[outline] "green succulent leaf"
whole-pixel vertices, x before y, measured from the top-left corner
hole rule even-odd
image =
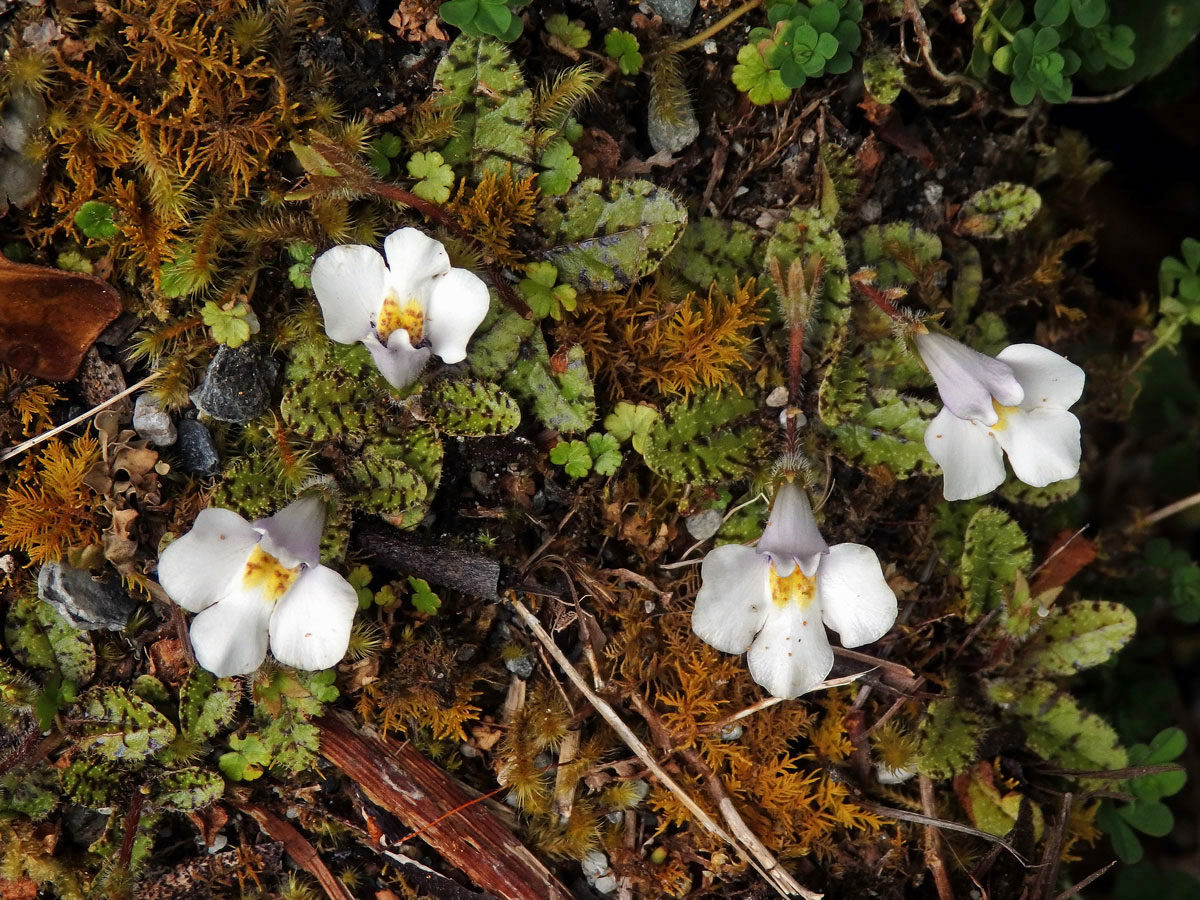
[[[920,735],[920,747],[916,763],[918,771],[922,774],[938,780],[950,778],[964,770],[976,758],[976,749],[984,729],[978,714],[959,699],[933,700],[929,705],[922,723]]]
[[[221,730],[232,725],[242,694],[241,683],[235,678],[218,678],[200,667],[193,667],[185,678],[179,692],[179,716],[180,728],[188,736],[199,741],[213,737]]]
[[[771,434],[755,416],[761,411],[754,393],[702,391],[688,400],[674,402],[666,407],[661,417],[650,428],[642,451],[647,464],[656,474],[678,483],[708,484],[746,477],[764,456],[770,443]]]

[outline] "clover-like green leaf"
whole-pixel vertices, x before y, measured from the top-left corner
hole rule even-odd
[[[550,315],[555,321],[561,320],[564,310],[573,311],[576,307],[577,291],[569,285],[556,285],[558,272],[553,264],[546,262],[538,262],[530,265],[526,271],[526,276],[518,285],[518,289],[536,317],[543,318]]]
[[[786,99],[791,94],[791,89],[783,80],[779,69],[768,64],[758,46],[749,44],[740,49],[737,56],[737,63],[732,70],[732,79],[735,86],[747,95],[751,102],[757,105],[765,105]]]
[[[575,478],[581,478],[586,476],[592,467],[593,460],[587,443],[579,440],[561,441],[552,448],[550,454],[551,463],[562,466],[567,474]]]
[[[425,615],[432,616],[437,614],[440,608],[441,601],[437,594],[433,591],[426,580],[409,575],[408,581],[412,591],[410,600],[414,608]]]
[[[635,404],[621,400],[603,422],[604,428],[620,443],[631,441],[633,448],[640,453],[644,452],[645,439],[659,416],[658,410],[648,404]]]
[[[210,327],[214,340],[231,348],[235,349],[248,341],[251,335],[258,332],[260,327],[257,317],[246,303],[240,300],[235,302],[227,308],[223,307],[212,301],[207,301],[202,310],[202,317],[204,324]]]
[[[622,460],[618,440],[610,432],[589,434],[586,440],[588,449],[593,462],[592,468],[598,474],[607,476],[615,473],[620,466]]]
[[[232,749],[221,756],[218,765],[222,773],[228,778],[235,781],[251,781],[261,777],[266,767],[271,764],[272,755],[259,736],[253,733],[242,737],[235,735],[231,736],[229,744]]]
[[[581,21],[569,19],[567,15],[559,12],[548,17],[545,21],[545,27],[547,32],[557,37],[568,47],[576,49],[584,49],[590,41],[591,35]]]
[[[450,197],[450,189],[454,182],[454,173],[450,166],[446,164],[441,154],[435,151],[413,153],[406,166],[409,175],[419,179],[412,189],[417,196],[435,203],[444,203]]]
[[[550,196],[560,196],[570,190],[571,186],[578,178],[582,170],[581,163],[574,153],[570,143],[565,137],[559,137],[549,143],[538,159],[538,164],[544,169],[538,174],[537,185],[543,195]]]
[[[75,214],[74,221],[77,227],[89,238],[99,240],[107,240],[113,237],[119,232],[114,220],[115,210],[110,204],[99,201],[86,201]]]
[[[615,59],[621,72],[626,75],[635,75],[639,73],[644,63],[637,37],[629,32],[614,28],[605,37],[604,45],[606,54]]]

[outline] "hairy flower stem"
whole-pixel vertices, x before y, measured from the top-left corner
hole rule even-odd
[[[803,350],[805,327],[802,321],[794,321],[790,326],[789,343],[788,370],[789,379],[788,390],[788,403],[786,423],[786,451],[790,456],[798,451],[797,428],[798,402],[801,389]]]
[[[879,290],[865,280],[851,276],[850,281],[856,289],[894,322],[900,323],[908,321],[910,317],[905,316],[892,302],[889,296],[891,292]]]
[[[667,52],[677,53],[697,45],[708,39],[730,25],[743,15],[762,5],[763,0],[748,0],[707,28],[687,39],[672,44],[667,48]]]

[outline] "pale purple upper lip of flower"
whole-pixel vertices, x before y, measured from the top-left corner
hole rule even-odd
[[[928,332],[914,336],[917,349],[933,377],[945,406],[958,418],[977,421],[989,426],[996,424],[998,416],[994,403],[1007,407],[1019,406],[1024,398],[1024,391],[1012,368],[1002,361],[978,352],[943,334]]]
[[[821,556],[829,552],[829,546],[819,532],[807,494],[799,485],[789,481],[780,486],[765,529],[756,546],[758,552],[768,555],[775,565],[777,574],[786,578],[798,564],[804,575],[810,577],[816,572]]]

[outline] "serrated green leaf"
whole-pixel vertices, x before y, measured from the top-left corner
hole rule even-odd
[[[508,434],[519,426],[521,419],[520,410],[516,402],[511,396],[494,384],[472,380],[460,380],[442,379],[429,386],[421,396],[421,408],[423,417],[443,432],[451,435],[469,437],[496,436]]]
[[[610,433],[606,432],[602,434],[596,433],[589,434],[587,438],[587,446],[593,462],[592,468],[598,474],[606,476],[614,474],[620,466],[622,459],[617,439]]]
[[[1023,650],[1023,663],[1040,677],[1068,675],[1104,662],[1129,642],[1137,628],[1136,618],[1128,608],[1113,602],[1083,601],[1054,609],[1041,628]]]
[[[565,354],[565,364],[552,364],[541,331],[536,330],[503,383],[507,389],[532,406],[535,415],[546,427],[555,429],[562,433],[574,433],[586,431],[596,416],[594,386],[587,368],[584,350],[581,345],[572,345]]]
[[[164,772],[155,777],[150,801],[159,806],[181,812],[191,812],[210,806],[220,800],[225,791],[225,782],[219,775],[197,767],[188,767],[181,769]]]
[[[75,755],[61,771],[60,780],[64,793],[73,803],[92,809],[99,809],[112,806],[119,792],[122,780],[122,769],[111,760],[85,755]]]
[[[582,181],[563,197],[542,201],[536,221],[549,244],[543,255],[557,267],[560,280],[583,290],[612,291],[622,289],[652,273],[676,244],[687,222],[687,210],[670,192],[644,180],[603,182],[598,178],[589,178]]]
[[[1027,571],[1032,561],[1032,555],[1024,535],[1016,524],[1006,513],[993,507],[983,507],[973,515],[966,529],[963,553],[959,569],[965,592],[965,616],[968,623],[1001,604],[1014,581],[1017,571]]]
[[[222,729],[230,725],[234,719],[242,694],[241,682],[233,678],[218,678],[200,667],[193,667],[185,678],[179,690],[179,715],[180,727],[186,735],[195,740],[202,740],[213,737]]]
[[[93,677],[97,658],[89,633],[73,627],[51,606],[35,597],[27,596],[16,597],[6,615],[4,633],[7,648],[22,665],[49,674],[54,674],[79,686],[85,685]]]
[[[78,735],[77,746],[112,760],[136,760],[145,758],[168,745],[176,737],[176,729],[166,718],[147,702],[122,688],[107,687],[93,689],[82,696],[69,716],[69,721]]]
[[[464,34],[455,40],[438,66],[435,75],[435,84],[443,92],[440,103],[457,105],[456,132],[441,149],[444,160],[454,166],[465,165],[477,175],[490,171],[503,174],[511,168],[513,177],[523,177],[529,173],[532,160],[532,133],[528,127],[531,113],[532,95],[525,83],[520,70],[502,43],[490,37],[472,37]]]
[[[998,239],[1012,234],[1025,228],[1035,217],[1042,205],[1041,197],[1031,186],[1002,182],[977,192],[968,199],[959,212],[958,227],[960,233],[980,238]]]
[[[663,269],[686,281],[689,288],[698,292],[706,293],[714,283],[726,296],[732,296],[752,278],[758,278],[762,272],[764,248],[755,231],[743,223],[706,217],[690,221],[679,241],[663,263]]]
[[[647,465],[657,474],[675,482],[702,484],[744,478],[762,461],[770,444],[771,434],[756,414],[761,412],[756,397],[751,393],[739,394],[728,391],[720,395],[712,391],[702,391],[685,401],[677,401],[669,405],[647,434],[643,452]]]
[[[538,159],[538,164],[543,170],[538,174],[536,183],[543,196],[550,197],[563,195],[569,191],[572,185],[578,178],[582,171],[581,163],[574,153],[570,142],[564,137],[559,137],[549,143]]]
[[[978,715],[961,701],[956,699],[935,700],[929,704],[921,726],[920,748],[916,763],[917,770],[923,775],[939,780],[952,777],[962,771],[975,758],[977,745],[983,730]]]
[[[644,62],[637,37],[629,32],[614,28],[605,36],[604,47],[607,55],[617,60],[618,66],[623,75],[636,75],[642,68]]]
[[[1020,718],[1029,748],[1044,759],[1056,761],[1066,769],[1085,771],[1102,771],[1123,769],[1128,765],[1128,756],[1112,727],[1101,717],[1082,708],[1073,697],[1051,682],[996,679],[987,685],[987,693],[991,699]]]

